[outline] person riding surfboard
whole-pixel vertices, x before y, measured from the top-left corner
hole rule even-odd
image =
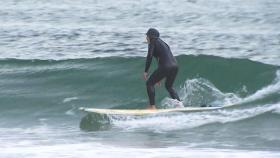
[[[154,28],[150,28],[147,32],[146,34],[146,38],[148,45],[148,52],[147,54],[145,68],[143,76],[146,81],[147,95],[148,93],[149,101],[149,109],[156,109],[155,100],[155,90],[154,86],[156,83],[160,84],[160,81],[166,77],[165,86],[171,98],[177,100],[177,107],[183,107],[183,105],[177,93],[173,87],[173,84],[175,80],[178,70],[178,65],[176,60],[171,51],[169,46],[160,38],[160,34],[158,30]],[[150,67],[152,60],[153,56],[157,59],[158,63],[158,68],[151,74],[149,78],[148,77],[148,71]]]

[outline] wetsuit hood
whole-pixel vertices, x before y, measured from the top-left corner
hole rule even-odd
[[[159,38],[160,36],[160,34],[158,30],[154,28],[150,28],[147,32],[146,35],[151,39]]]

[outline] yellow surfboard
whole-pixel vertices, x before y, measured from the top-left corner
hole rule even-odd
[[[215,110],[220,109],[225,107],[225,106],[223,107],[188,107],[180,108],[162,109],[158,109],[154,110],[146,109],[109,109],[89,108],[85,108],[83,107],[79,108],[79,110],[84,111],[90,113],[104,114],[123,115],[140,115],[155,114],[173,112],[195,112],[204,111]],[[228,107],[227,105],[226,107]]]

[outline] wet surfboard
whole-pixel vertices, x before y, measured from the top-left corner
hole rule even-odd
[[[222,107],[189,107],[179,108],[161,109],[152,110],[148,109],[108,109],[92,108],[88,108],[80,107],[79,110],[90,113],[105,114],[111,115],[109,114],[116,115],[141,115],[156,114],[174,112],[197,112],[214,110],[221,109],[230,106],[224,106]]]

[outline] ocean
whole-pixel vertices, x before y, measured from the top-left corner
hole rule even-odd
[[[19,0],[1,1],[0,14],[0,158],[47,158],[51,157],[76,158],[124,158],[183,158],[187,157],[232,158],[280,158],[280,2],[276,0],[165,0],[158,1],[152,0],[115,0],[60,0]],[[148,104],[145,83],[142,77],[147,51],[147,43],[145,43],[145,32],[152,27],[157,28],[161,34],[161,38],[169,44],[178,62],[179,70],[174,86],[183,102],[185,107],[207,105],[216,106],[235,105],[229,108],[211,111],[179,113],[171,113],[143,116],[125,116],[88,114],[79,110],[80,107],[123,109],[144,109]],[[158,108],[170,108],[171,101],[163,85],[156,88],[156,103]],[[156,63],[154,59],[151,69],[156,70]]]

